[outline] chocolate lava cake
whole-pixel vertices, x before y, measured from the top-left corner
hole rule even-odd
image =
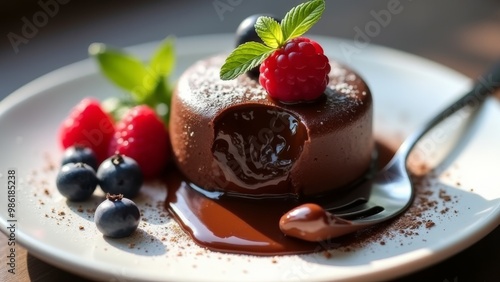
[[[347,186],[366,174],[372,163],[375,142],[372,133],[373,106],[370,90],[362,78],[350,69],[330,59],[330,81],[324,94],[315,102],[296,104],[285,104],[271,99],[257,81],[245,74],[233,80],[224,81],[219,78],[219,72],[226,56],[220,55],[201,60],[187,69],[180,78],[172,99],[170,130],[173,150],[177,166],[187,179],[204,191],[216,191],[231,195],[251,198],[292,196],[296,197],[317,195]]]

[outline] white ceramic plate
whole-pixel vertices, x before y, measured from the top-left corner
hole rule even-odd
[[[392,278],[415,271],[444,259],[473,244],[497,226],[500,220],[500,193],[497,168],[500,157],[500,104],[491,98],[480,113],[459,146],[441,167],[433,185],[435,189],[444,189],[455,201],[447,206],[458,212],[443,216],[438,210],[427,212],[426,216],[437,224],[432,228],[420,227],[418,236],[406,237],[397,234],[384,239],[385,246],[376,241],[347,252],[334,250],[328,258],[322,253],[309,255],[274,257],[261,257],[224,254],[207,251],[194,245],[165,214],[161,205],[166,193],[159,185],[148,185],[137,200],[147,220],[141,223],[139,231],[129,238],[117,240],[104,239],[92,223],[92,210],[100,200],[99,196],[84,204],[69,204],[58,194],[54,184],[55,171],[60,155],[56,134],[58,126],[71,107],[85,96],[105,98],[121,92],[101,77],[93,61],[85,60],[47,74],[15,92],[0,103],[0,178],[2,190],[0,216],[1,230],[7,234],[7,181],[9,169],[15,169],[17,178],[15,239],[36,256],[66,270],[91,278],[110,281],[156,281],[161,280],[188,281],[293,281],[297,280],[318,281],[356,280],[363,279],[375,280]],[[444,67],[417,57],[377,46],[361,46],[353,42],[317,36],[328,55],[350,65],[364,77],[373,91],[375,103],[375,133],[396,144],[413,129],[470,86],[470,81],[465,77]],[[232,35],[210,35],[206,36],[178,39],[177,46],[179,61],[176,75],[197,59],[231,49]],[[432,157],[434,147],[441,142],[437,135],[420,149],[421,156]],[[146,59],[157,44],[150,43],[129,49]],[[444,129],[452,129],[453,124]]]

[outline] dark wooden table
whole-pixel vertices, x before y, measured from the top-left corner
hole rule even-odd
[[[87,57],[87,47],[91,42],[100,41],[119,46],[127,46],[160,39],[170,34],[178,36],[233,32],[241,19],[250,14],[264,12],[280,15],[290,6],[301,1],[251,1],[247,0],[231,1],[226,0],[204,1],[105,1],[88,1],[49,0],[45,1],[2,1],[0,12],[2,37],[0,47],[0,100],[24,84],[39,76],[65,65]],[[373,21],[378,21],[381,27],[374,36],[369,38],[370,43],[383,45],[415,54],[450,67],[472,78],[477,77],[491,62],[500,58],[500,0],[443,0],[439,1],[385,0],[368,1],[352,0],[348,1],[328,1],[326,14],[312,32],[318,34],[352,39],[356,38],[357,32]],[[442,282],[483,281],[487,282],[500,281],[500,226],[494,231],[472,246],[438,264],[401,278],[396,281],[433,281]],[[34,257],[23,248],[17,247],[17,270],[15,276],[7,272],[6,255],[8,250],[7,237],[0,233],[0,281],[89,281],[54,267]],[[51,11],[47,17],[38,19],[38,27],[21,40],[11,34],[22,35],[24,25],[40,11]],[[389,18],[376,18],[397,2],[400,11]],[[225,10],[217,10],[214,5],[222,3],[227,5]],[[50,1],[52,8],[45,9]]]

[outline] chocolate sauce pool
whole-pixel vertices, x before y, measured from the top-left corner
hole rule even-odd
[[[325,244],[304,241],[286,236],[281,231],[279,227],[279,221],[282,215],[303,203],[293,198],[253,199],[226,197],[221,193],[215,192],[206,192],[187,181],[178,171],[174,170],[167,177],[167,198],[165,203],[166,207],[185,232],[187,232],[197,244],[210,250],[231,253],[259,255],[279,255],[309,253],[322,250]],[[384,166],[395,152],[378,142],[378,167]]]

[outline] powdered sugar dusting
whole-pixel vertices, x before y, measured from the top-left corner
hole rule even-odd
[[[215,57],[205,61],[201,61],[196,64],[186,73],[187,77],[180,82],[178,94],[181,99],[195,110],[200,112],[204,112],[208,114],[213,114],[213,110],[227,107],[247,101],[261,101],[266,99],[266,92],[262,87],[248,77],[244,77],[234,80],[227,81],[219,79],[219,74],[221,61],[222,57]],[[240,82],[244,79],[244,83]]]
[[[181,78],[178,87],[177,96],[194,111],[209,116],[214,115],[219,111],[235,105],[246,103],[253,103],[287,108],[287,105],[280,103],[269,98],[266,92],[256,79],[252,79],[246,75],[242,75],[236,79],[227,81],[221,80],[219,76],[220,67],[224,60],[225,56],[217,56],[195,63]],[[349,114],[357,111],[359,106],[364,104],[368,96],[369,91],[366,85],[361,78],[352,71],[332,60],[331,61],[330,83],[325,93],[327,99],[322,108],[317,111],[319,113],[326,111],[325,115]]]

